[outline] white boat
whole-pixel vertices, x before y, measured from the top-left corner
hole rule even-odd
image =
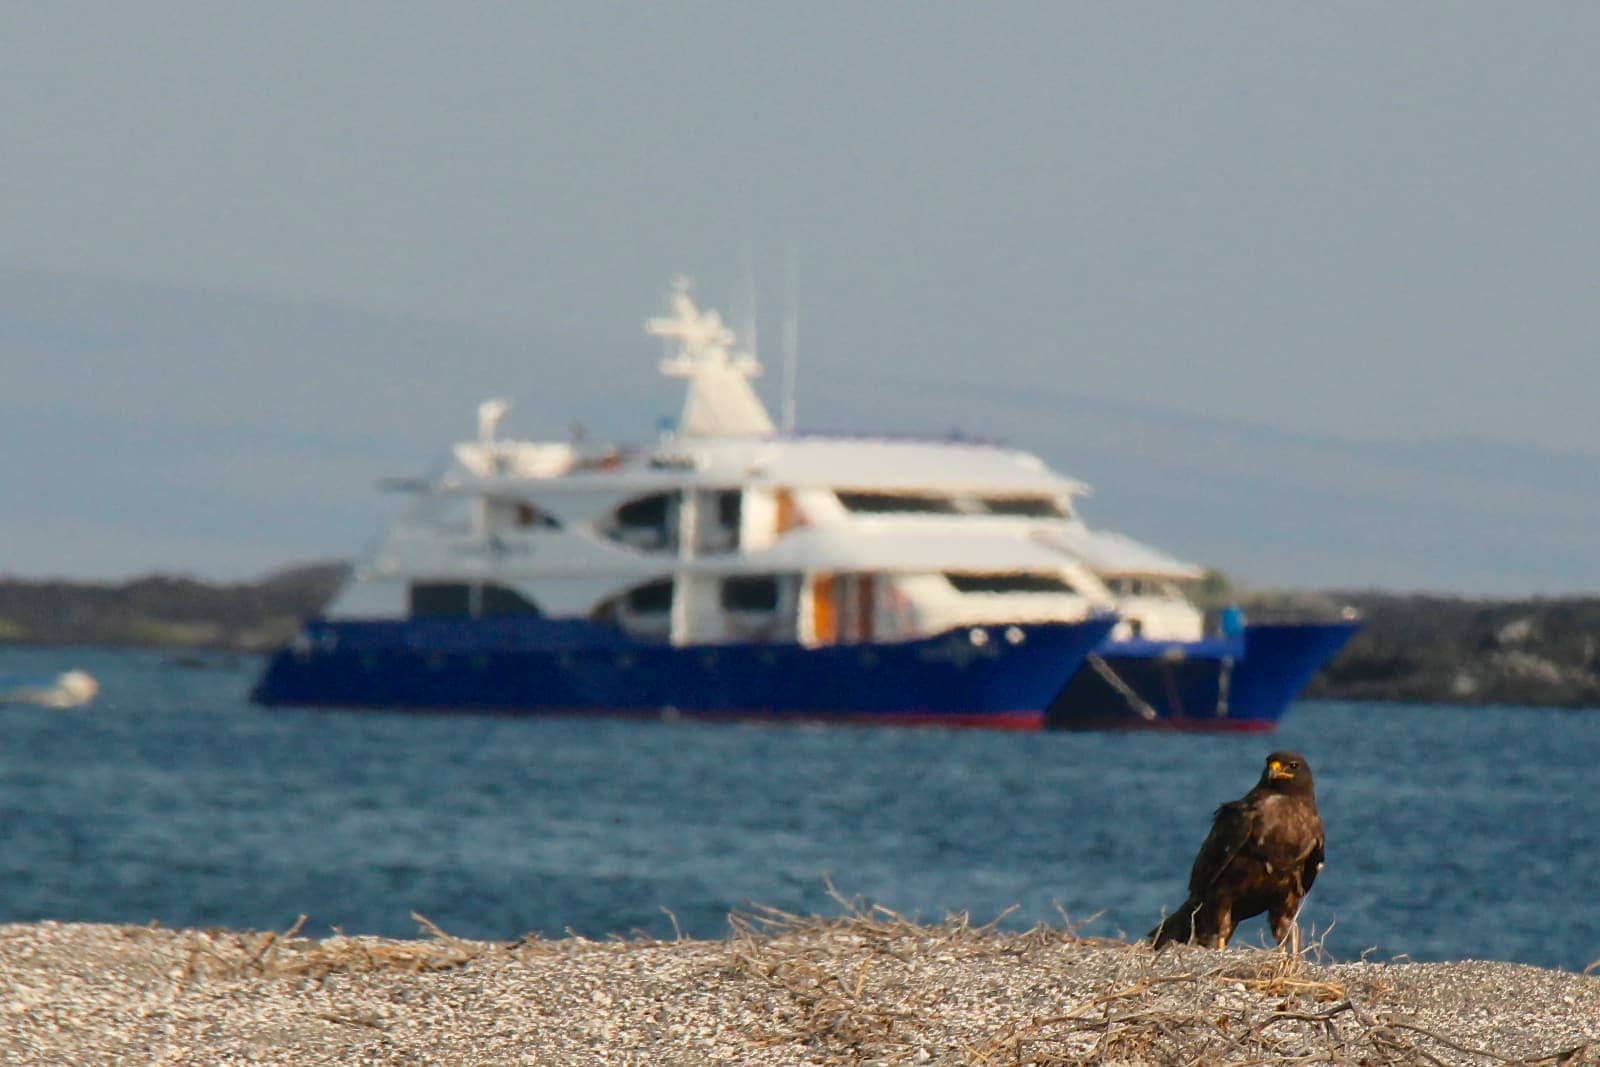
[[[500,436],[504,402],[481,405],[477,438],[456,444],[444,474],[413,487],[418,498],[324,611],[272,660],[253,694],[263,704],[550,713],[835,719],[1007,727],[1161,725],[1265,729],[1349,632],[1349,626],[1206,636],[1203,615],[1183,593],[1201,569],[1127,537],[1087,527],[1076,511],[1086,487],[1019,449],[972,441],[799,434],[778,430],[750,383],[760,368],[714,311],[702,311],[683,282],[671,294],[669,314],[646,323],[670,347],[660,370],[689,384],[674,430],[640,447],[581,440],[520,441]]]
[[[70,670],[43,680],[0,679],[0,705],[17,704],[60,709],[84,706],[92,702],[100,689],[97,681],[90,673],[80,670]]]

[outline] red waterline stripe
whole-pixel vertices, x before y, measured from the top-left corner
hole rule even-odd
[[[960,713],[929,711],[895,712],[826,711],[810,710],[779,711],[765,710],[714,711],[684,710],[676,713],[659,711],[631,711],[623,713],[633,717],[652,717],[702,721],[753,721],[867,725],[922,726],[1020,731],[1037,731],[1043,729],[1044,715],[1042,711],[1028,711],[981,713]],[[610,712],[587,711],[579,714],[614,714]]]
[[[1165,731],[1192,733],[1249,734],[1269,733],[1276,729],[1278,721],[1271,719],[1159,719],[1155,720],[1133,719],[1127,716],[1080,718],[1065,718],[1059,721],[1058,727],[1067,730],[1140,731]]]

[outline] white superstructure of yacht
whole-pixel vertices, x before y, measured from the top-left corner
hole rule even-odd
[[[478,437],[454,446],[454,464],[390,532],[327,612],[329,618],[404,617],[416,611],[418,594],[465,598],[469,612],[495,612],[494,600],[535,605],[541,614],[612,619],[630,636],[681,645],[756,640],[818,644],[906,639],[964,626],[1075,620],[1113,611],[1122,618],[1113,636],[1185,641],[1201,637],[1202,615],[1185,597],[1180,583],[1200,577],[1201,569],[1120,535],[1088,528],[1074,510],[1087,488],[1024,451],[973,441],[780,435],[751,386],[760,364],[733,348],[734,338],[715,312],[701,311],[683,283],[673,293],[671,316],[650,320],[649,329],[674,345],[661,370],[688,379],[687,397],[675,431],[640,449],[578,441],[520,441],[498,435],[506,404],[489,400],[480,409]]]

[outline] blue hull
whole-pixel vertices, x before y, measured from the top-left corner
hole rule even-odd
[[[293,644],[274,655],[251,697],[260,704],[409,710],[738,719],[825,720],[1039,729],[1051,701],[1115,625],[1110,617],[1081,622],[956,630],[918,641],[809,648],[794,644],[741,644],[676,647],[634,641],[614,629],[580,620],[502,617],[479,619],[419,619],[393,622],[313,620]]]
[[[1188,730],[1265,732],[1273,730],[1291,702],[1360,627],[1359,622],[1249,625],[1240,638],[1179,642],[1130,641],[1105,643],[1052,703],[1047,715],[1047,727],[1059,729],[1095,729],[1162,728]]]

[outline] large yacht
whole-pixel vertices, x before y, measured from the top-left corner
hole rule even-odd
[[[1126,537],[1086,527],[1074,507],[1087,488],[1025,452],[985,442],[781,433],[750,383],[760,369],[716,312],[700,309],[680,279],[666,314],[646,324],[668,347],[660,370],[688,382],[681,417],[652,444],[634,447],[583,440],[522,441],[500,435],[503,401],[480,405],[476,438],[457,444],[442,476],[410,487],[417,498],[326,608],[272,658],[253,695],[262,704],[503,713],[844,721],[1007,728],[1156,726],[1270,730],[1295,694],[1351,634],[1353,622],[1233,627],[1212,636],[1183,590],[1202,570]]]

